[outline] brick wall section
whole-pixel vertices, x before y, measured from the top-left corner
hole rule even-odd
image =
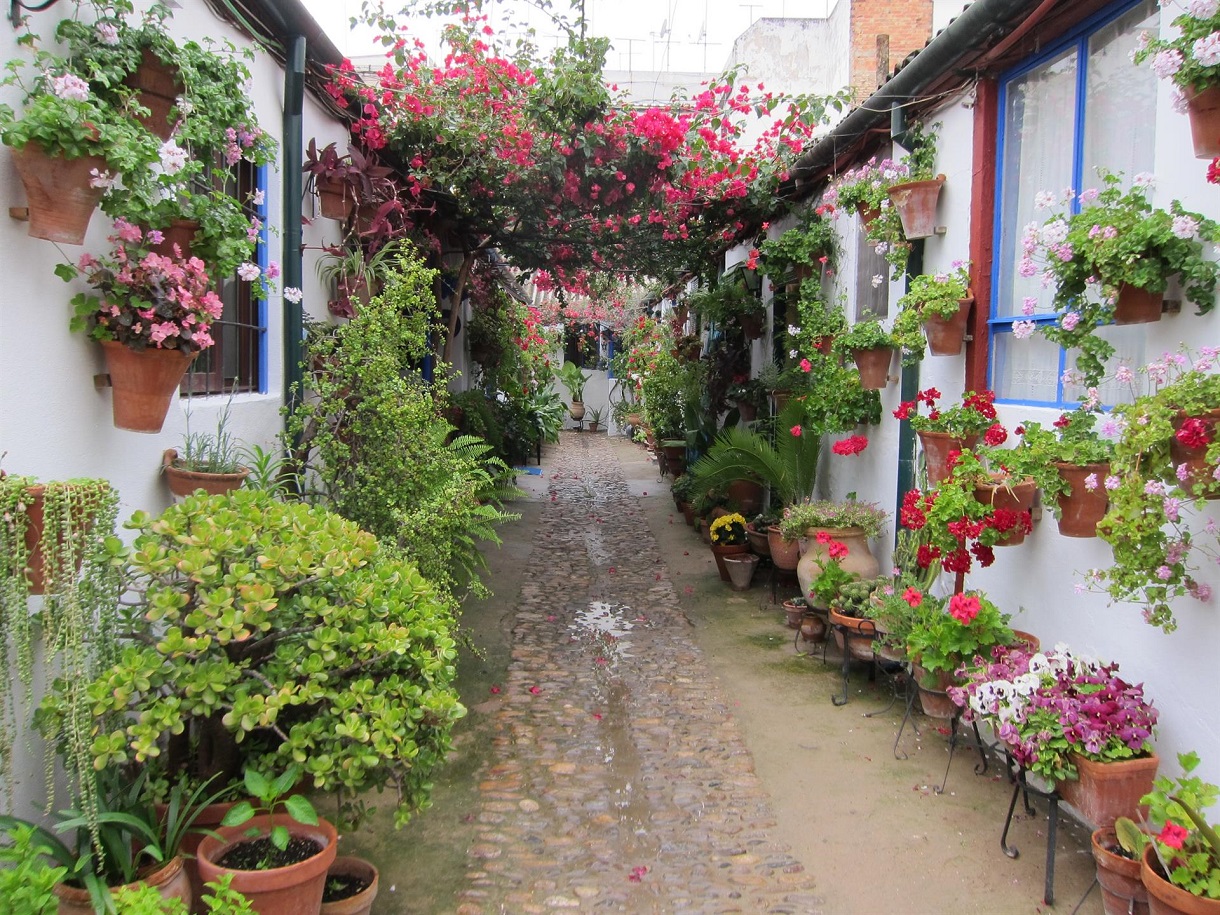
[[[851,36],[852,56],[851,83],[856,101],[862,101],[879,86],[877,75],[877,35],[889,35],[889,72],[912,51],[922,48],[931,37],[933,0],[851,0]]]

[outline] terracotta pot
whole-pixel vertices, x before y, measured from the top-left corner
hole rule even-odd
[[[1159,757],[1155,754],[1139,758],[1109,762],[1093,762],[1073,752],[1069,760],[1078,768],[1079,778],[1058,782],[1057,790],[1061,797],[1079,811],[1086,821],[1098,828],[1112,827],[1117,817],[1124,816],[1137,820],[1148,811],[1138,801],[1151,790],[1159,764]]]
[[[600,429],[600,422],[591,420],[588,425],[588,431],[591,433],[597,433]]]
[[[1110,463],[1098,463],[1079,465],[1057,462],[1055,466],[1060,476],[1069,487],[1069,492],[1061,494],[1056,498],[1061,515],[1058,521],[1059,532],[1062,536],[1081,538],[1096,537],[1096,524],[1104,517],[1108,509],[1108,497],[1102,482],[1110,471]],[[1091,475],[1095,476],[1099,484],[1092,490],[1086,489],[1085,480]]]
[[[369,915],[379,890],[379,876],[377,868],[369,862],[359,858],[350,856],[339,856],[327,870],[327,877],[344,876],[356,876],[368,882],[368,886],[357,894],[342,900],[322,903],[320,915]]]
[[[797,569],[800,557],[798,541],[784,539],[778,526],[773,525],[768,528],[767,533],[769,549],[773,563],[777,569],[791,571]]]
[[[1114,852],[1119,846],[1114,829],[1110,827],[1096,830],[1092,833],[1091,840],[1092,853],[1097,867],[1097,879],[1100,886],[1105,915],[1148,915],[1149,911],[1147,892],[1140,878],[1141,863],[1139,859],[1131,859]]]
[[[1040,639],[1036,636],[1032,634],[1021,630],[1013,629],[1014,639],[1014,644],[1018,644],[1031,653],[1036,653],[1040,650],[1041,644]]]
[[[1187,447],[1178,440],[1176,433],[1189,418],[1197,418],[1205,425],[1208,439],[1214,441],[1217,435],[1217,429],[1220,424],[1220,409],[1215,409],[1200,414],[1194,417],[1189,417],[1184,413],[1179,413],[1172,423],[1175,434],[1170,440],[1170,455],[1175,468],[1181,464],[1187,464],[1187,477],[1182,487],[1193,496],[1213,500],[1220,499],[1220,484],[1214,477],[1216,466],[1207,460],[1207,446],[1196,448]]]
[[[1220,900],[1208,899],[1194,895],[1174,885],[1167,880],[1157,857],[1155,846],[1151,842],[1145,849],[1140,862],[1140,876],[1148,896],[1149,912],[1153,915],[1220,915]]]
[[[856,659],[869,661],[873,659],[873,644],[878,632],[873,619],[845,616],[830,608],[828,613],[829,625],[833,627],[835,641],[840,650],[848,653]]]
[[[974,496],[976,500],[994,510],[1005,509],[1019,513],[1030,513],[1037,490],[1035,482],[1028,478],[1018,483],[980,483],[975,485]],[[1020,523],[1006,534],[995,544],[999,546],[1011,546],[1023,543],[1026,535],[1025,527]]]
[[[947,689],[956,683],[950,671],[939,671],[934,674],[915,663],[913,670],[921,705],[926,717],[948,720],[954,718],[958,711],[958,707],[948,696]]]
[[[155,433],[160,432],[171,402],[184,374],[198,353],[185,354],[181,351],[149,348],[139,352],[117,341],[103,341],[101,345],[105,354],[113,395],[112,403],[113,423],[117,428],[136,432]]]
[[[679,508],[683,516],[685,521],[688,526],[693,526],[695,522],[695,518],[693,504],[688,502],[683,502],[679,504]]]
[[[852,356],[856,363],[860,378],[861,387],[866,390],[883,390],[889,385],[889,370],[892,360],[894,350],[888,346],[880,348],[852,350]]]
[[[756,530],[752,523],[747,525],[747,540],[753,552],[760,557],[770,558],[770,550],[769,539],[766,533]]]
[[[1193,94],[1187,91],[1187,108],[1190,124],[1195,157],[1202,159],[1211,159],[1220,155],[1220,86],[1212,86]]]
[[[908,240],[930,237],[935,234],[937,202],[943,185],[946,179],[944,175],[939,175],[934,179],[901,183],[890,187],[887,192],[901,220],[904,234]]]
[[[41,542],[44,534],[45,522],[45,485],[40,484],[27,488],[26,511],[27,521],[23,539],[27,553],[27,575],[28,593],[32,595],[41,595],[45,593],[46,585],[46,559]],[[79,571],[84,555],[78,548],[75,552],[75,572]],[[81,533],[87,532],[91,528],[93,519],[89,517],[84,519],[84,529]],[[62,578],[66,570],[60,569],[58,573]],[[59,541],[62,545],[63,539],[62,532]]]
[[[951,453],[973,448],[980,437],[976,434],[969,435],[963,438],[958,438],[947,433],[919,430],[917,433],[924,453],[928,482],[933,486],[947,479],[950,473],[949,458]]]
[[[823,608],[827,605],[811,595],[810,590],[813,582],[820,574],[827,556],[828,544],[817,543],[817,533],[825,532],[848,548],[848,554],[839,563],[842,569],[860,579],[869,579],[877,577],[880,568],[878,560],[872,555],[864,529],[849,527],[845,528],[811,528],[806,531],[806,548],[798,563],[797,572],[802,594],[812,606]]]
[[[699,528],[700,536],[703,542],[710,546],[712,542],[710,535],[710,523],[707,518],[699,519]]]
[[[159,244],[150,246],[150,250],[154,251],[166,257],[178,256],[184,258],[189,258],[193,255],[192,246],[194,238],[200,227],[199,222],[194,220],[180,219],[173,219],[168,227],[160,229],[164,240]],[[175,256],[174,245],[178,245],[178,254]]]
[[[209,495],[223,495],[240,488],[250,473],[249,468],[242,468],[236,473],[211,473],[187,470],[179,466],[179,455],[175,449],[166,449],[163,453],[162,468],[172,494],[179,497],[185,497],[201,489]]]
[[[880,217],[881,213],[880,209],[875,207],[868,207],[861,203],[857,205],[857,213],[860,219],[862,227],[867,230],[876,219]]]
[[[13,160],[25,189],[29,214],[28,235],[64,244],[83,245],[91,217],[103,194],[103,189],[92,187],[90,183],[92,170],[107,171],[106,161],[99,156],[84,156],[73,159],[47,155],[38,143],[31,141],[21,150],[11,149]]]
[[[727,569],[731,586],[734,591],[745,591],[749,589],[759,561],[759,556],[748,552],[740,555],[726,555],[719,557]]]
[[[736,404],[738,411],[740,420],[744,422],[749,422],[754,421],[757,417],[757,409],[756,405],[748,401],[742,400],[737,400]]]
[[[974,301],[973,296],[959,300],[958,312],[947,317],[931,314],[924,318],[922,325],[930,354],[937,356],[955,356],[961,353],[964,344],[970,309]]]
[[[828,629],[827,620],[821,614],[806,608],[798,623],[802,641],[819,644],[825,641]]]
[[[177,899],[190,906],[193,900],[191,886],[183,867],[182,857],[175,857],[163,866],[153,870],[140,880],[125,886],[132,887],[145,884],[156,888],[163,900]],[[58,901],[58,915],[94,915],[95,911],[87,890],[69,886],[61,883],[55,886],[54,891]]]
[[[317,826],[307,826],[290,820],[286,823],[292,836],[312,839],[322,845],[322,851],[305,861],[286,867],[260,871],[245,871],[223,868],[216,863],[232,846],[246,840],[249,829],[258,829],[261,835],[268,833],[273,822],[270,816],[262,815],[253,818],[242,826],[218,828],[217,835],[205,837],[199,845],[198,864],[200,875],[205,883],[217,880],[227,874],[232,875],[232,888],[248,898],[255,912],[264,915],[308,914],[319,912],[327,871],[335,859],[337,851],[337,834],[334,826],[321,817]],[[276,822],[285,823],[286,815],[277,815]]]
[[[1123,283],[1119,287],[1114,306],[1114,323],[1118,325],[1126,325],[1155,322],[1160,321],[1163,313],[1163,293],[1149,291]]]
[[[713,554],[721,580],[727,582],[731,581],[728,568],[724,561],[725,557],[750,555],[748,544],[719,545],[714,543],[708,543]]]
[[[679,476],[686,470],[686,453],[687,449],[685,443],[677,444],[664,443],[661,447],[668,471],[675,478]]]
[[[184,92],[184,86],[177,66],[164,63],[150,50],[146,48],[142,52],[141,61],[138,67],[123,80],[123,84],[136,91],[137,101],[151,112],[146,116],[137,116],[137,120],[149,131],[164,141],[169,139],[176,124],[176,119],[170,120],[170,112]]]
[[[319,200],[319,213],[325,218],[346,221],[351,215],[356,205],[356,199],[353,189],[348,182],[340,178],[330,177],[319,177],[315,182]]]
[[[741,314],[740,321],[744,336],[748,340],[757,340],[763,335],[763,320],[762,316],[756,313]]]
[[[813,339],[813,345],[815,350],[824,355],[828,355],[833,351],[834,335],[823,335]]]
[[[803,599],[798,598],[784,601],[782,605],[785,615],[785,624],[787,628],[794,629],[799,629],[803,618],[807,609],[807,605]]]
[[[743,515],[750,516],[758,514],[762,507],[764,490],[761,484],[751,480],[735,480],[727,488],[727,495],[730,500],[738,504],[739,510]]]

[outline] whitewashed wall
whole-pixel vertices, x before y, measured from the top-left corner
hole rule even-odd
[[[1063,642],[1076,651],[1119,662],[1125,678],[1142,682],[1161,714],[1156,743],[1164,770],[1177,774],[1176,754],[1194,749],[1203,757],[1200,773],[1211,782],[1220,782],[1220,719],[1215,706],[1215,663],[1220,654],[1220,597],[1203,604],[1187,597],[1173,606],[1179,629],[1170,635],[1143,622],[1140,606],[1108,604],[1106,596],[1077,592],[1086,570],[1111,564],[1110,547],[1101,540],[1060,537],[1050,510],[1035,522],[1034,532],[1022,546],[997,549],[997,560],[990,569],[976,569],[968,576],[967,587],[983,589],[1021,628],[1036,633],[1047,647]],[[947,227],[947,234],[926,240],[924,272],[948,270],[952,262],[969,256],[972,112],[956,100],[928,119],[941,122],[937,169],[948,177],[939,204],[938,222]],[[866,429],[871,447],[858,457],[823,456],[824,467],[819,486],[836,499],[853,491],[894,511],[899,424],[891,415],[899,400],[899,389],[893,384],[882,393],[882,425]],[[1176,197],[1189,209],[1220,219],[1220,198],[1205,180],[1207,162],[1193,158],[1187,118],[1172,111],[1167,87],[1162,87],[1157,123],[1155,204],[1166,207]],[[1200,318],[1187,306],[1180,315],[1166,315],[1161,322],[1146,326],[1146,360],[1177,349],[1183,341],[1194,347],[1220,343],[1220,317],[1215,313]],[[928,357],[919,365],[920,388],[937,386],[947,404],[956,401],[964,388],[965,357]],[[1000,404],[1000,418],[1010,430],[1025,419],[1051,423],[1061,411]],[[1220,575],[1214,565],[1203,567],[1200,577],[1220,595]],[[840,223],[847,239],[856,229],[856,216],[843,216]],[[874,549],[885,567],[890,552],[888,539]],[[896,311],[897,288],[891,292],[891,314]],[[853,274],[844,272],[850,295]],[[940,586],[952,584],[948,576],[942,576]],[[1220,506],[1209,513],[1220,519]]]
[[[163,449],[180,446],[186,426],[186,401],[175,398],[160,434],[150,435],[117,430],[111,423],[111,391],[94,389],[93,375],[106,371],[99,345],[68,329],[70,297],[85,285],[64,283],[52,274],[57,262],[76,261],[83,252],[104,252],[111,221],[99,210],[94,214],[84,246],[60,245],[27,236],[27,223],[8,218],[7,208],[25,206],[25,196],[8,151],[0,148],[0,259],[4,276],[0,288],[0,451],[5,471],[51,481],[75,477],[102,477],[111,480],[120,495],[119,524],[139,508],[156,514],[170,503],[170,495],[159,470]],[[283,400],[282,301],[278,284],[267,304],[267,391],[233,397],[229,427],[244,443],[273,446],[281,426],[279,411]],[[259,125],[282,145],[283,71],[272,59],[260,53],[249,65],[253,76],[252,96]],[[227,39],[242,47],[250,42],[212,14],[201,2],[174,11],[171,32],[180,39]],[[269,260],[281,263],[282,174],[301,165],[281,162],[268,166]],[[316,135],[321,146],[334,139],[344,146],[348,134],[307,93],[305,108],[305,140]],[[305,309],[317,316],[325,316],[327,295],[318,282],[312,265],[317,251],[309,251],[304,270]],[[194,397],[192,407],[192,429],[214,428],[217,414],[228,402],[228,396]],[[41,796],[41,778],[31,770],[23,779],[14,810],[28,815],[32,798]],[[306,244],[316,248],[323,240],[336,241],[338,223],[321,219],[305,229]],[[34,31],[48,37],[66,11],[62,6],[31,15]],[[24,55],[7,20],[0,29],[0,54],[7,60]],[[0,100],[18,108],[21,96],[11,89],[1,89]],[[17,759],[16,769],[29,768],[29,759]]]

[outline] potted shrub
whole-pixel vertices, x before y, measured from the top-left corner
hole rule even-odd
[[[1156,779],[1153,789],[1141,801],[1149,806],[1149,817],[1154,831],[1141,859],[1141,876],[1155,912],[1212,915],[1220,911],[1220,828],[1207,822],[1207,811],[1214,806],[1220,789],[1192,774],[1200,761],[1198,755],[1192,752],[1179,755],[1178,760],[1183,773],[1177,780],[1162,776]]]
[[[120,218],[111,237],[112,252],[100,258],[85,254],[77,265],[60,264],[55,272],[67,282],[83,274],[87,283],[100,294],[78,293],[70,300],[75,313],[70,325],[72,330],[83,331],[103,346],[113,392],[113,416],[115,427],[138,432],[159,433],[180,380],[197,354],[212,345],[211,324],[222,316],[223,307],[201,262],[153,252],[144,231]]]
[[[935,486],[950,474],[950,454],[972,448],[984,434],[998,426],[1000,430],[992,433],[993,437],[1007,433],[998,422],[994,405],[995,395],[992,391],[964,392],[960,403],[946,408],[940,408],[941,392],[934,387],[919,391],[915,400],[903,402],[892,412],[896,419],[909,421],[916,431],[923,449],[928,481]],[[926,415],[920,412],[920,405],[928,407]]]
[[[855,323],[843,334],[836,338],[835,345],[843,352],[850,354],[856,364],[860,377],[861,387],[867,390],[882,390],[889,385],[889,370],[897,340],[876,320],[868,320]]]
[[[1169,602],[1185,595],[1207,601],[1211,591],[1193,576],[1200,555],[1211,556],[1215,545],[1205,537],[1193,537],[1188,526],[1190,507],[1203,508],[1206,499],[1220,497],[1220,486],[1215,475],[1220,464],[1220,446],[1215,425],[1220,415],[1220,375],[1214,374],[1215,358],[1203,358],[1192,363],[1179,353],[1167,360],[1156,362],[1144,368],[1153,384],[1163,384],[1152,393],[1115,407],[1115,423],[1121,427],[1110,475],[1105,481],[1110,507],[1096,531],[1111,547],[1114,563],[1093,573],[1093,580],[1116,601],[1138,601],[1148,622],[1171,632],[1177,626]],[[1175,363],[1192,367],[1175,370]]]
[[[962,664],[978,655],[986,657],[995,647],[1012,644],[1014,637],[1007,618],[981,591],[954,593],[947,598],[939,599],[926,593],[914,592],[905,598],[911,606],[922,611],[911,623],[907,636],[907,652],[914,665],[913,671],[924,712],[931,717],[951,718],[957,713],[950,689],[957,681],[956,672]]]
[[[1220,10],[1207,3],[1184,4],[1183,12],[1173,19],[1174,37],[1168,39],[1150,35],[1136,51],[1133,59],[1138,63],[1151,62],[1151,66],[1160,78],[1173,80],[1175,97],[1185,102],[1190,121],[1195,157],[1210,160],[1220,154],[1220,65],[1208,56],[1205,42],[1220,29]]]
[[[200,489],[210,495],[220,495],[241,487],[250,473],[250,468],[243,466],[241,452],[236,441],[228,429],[228,407],[218,417],[215,432],[191,432],[189,428],[190,416],[188,412],[188,426],[181,453],[176,449],[166,449],[162,457],[162,469],[172,495],[184,497]]]
[[[592,376],[584,372],[573,362],[565,361],[559,369],[555,371],[555,376],[567,389],[571,397],[570,414],[574,420],[582,420],[584,415],[583,392],[584,386]]]
[[[134,543],[122,552],[130,601],[123,609],[125,634],[115,662],[86,683],[84,691],[98,718],[87,728],[93,763],[100,767],[142,763],[167,780],[216,778],[215,787],[241,789],[243,767],[268,775],[286,770],[295,759],[309,759],[304,787],[338,793],[344,818],[359,819],[358,793],[393,786],[399,823],[428,799],[431,773],[449,751],[452,723],[465,713],[453,688],[455,646],[451,611],[410,563],[387,556],[373,535],[318,506],[280,502],[266,492],[242,489],[225,496],[192,495],[155,518],[141,512],[133,516]],[[54,723],[64,712],[53,698],[43,703],[40,716]],[[151,639],[151,626],[168,637]]]
[[[1159,712],[1144,698],[1142,684],[1132,684],[1120,678],[1117,665],[1075,655],[1065,648],[1033,653],[1025,646],[1009,646],[976,661],[965,672],[964,685],[950,692],[967,719],[988,722],[1019,764],[1051,784],[1096,827],[1112,826],[1118,816],[1136,816],[1141,797],[1151,788],[1159,761],[1150,743]]]
[[[933,355],[944,356],[960,354],[964,341],[969,313],[973,300],[969,287],[968,264],[956,261],[953,270],[947,273],[923,274],[910,280],[908,291],[897,301],[900,311],[894,322],[893,333],[898,345],[902,348],[904,364],[912,364],[923,358],[925,351],[925,340]]]
[[[727,557],[749,555],[749,548],[746,542],[746,520],[739,512],[730,512],[711,520],[709,527],[710,545],[721,580],[726,582],[731,580],[725,561]]]
[[[220,829],[203,839],[198,850],[199,873],[206,883],[229,877],[232,887],[248,899],[259,912],[320,912],[328,869],[336,858],[338,837],[334,826],[318,816],[311,803],[302,795],[289,793],[302,777],[301,767],[292,765],[272,780],[248,768],[245,774],[245,791],[253,798],[234,805],[225,816]]]
[[[1215,221],[1186,210],[1175,200],[1168,210],[1154,208],[1148,199],[1148,184],[1134,183],[1125,193],[1121,188],[1121,176],[1102,171],[1103,189],[1086,193],[1089,203],[1071,217],[1056,215],[1040,227],[1031,223],[1022,239],[1024,252],[1019,269],[1023,277],[1037,274],[1039,260],[1055,285],[1053,305],[1057,313],[1055,320],[1038,324],[1041,335],[1063,347],[1080,349],[1076,364],[1087,386],[1096,386],[1104,374],[1104,365],[1115,353],[1113,345],[1096,334],[1097,327],[1111,323],[1126,324],[1161,320],[1163,293],[1173,275],[1179,277],[1185,299],[1197,306],[1200,315],[1213,309],[1219,266],[1204,256],[1204,242],[1220,239],[1220,226]]]

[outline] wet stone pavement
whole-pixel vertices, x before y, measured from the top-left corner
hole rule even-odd
[[[697,647],[642,511],[628,490],[619,462],[604,436],[565,435],[557,452],[542,517],[513,624],[512,658],[494,725],[493,753],[480,783],[476,841],[469,848],[468,884],[456,911],[464,915],[572,910],[643,913],[817,913],[822,907],[809,874],[771,835],[775,819],[739,730]]]

